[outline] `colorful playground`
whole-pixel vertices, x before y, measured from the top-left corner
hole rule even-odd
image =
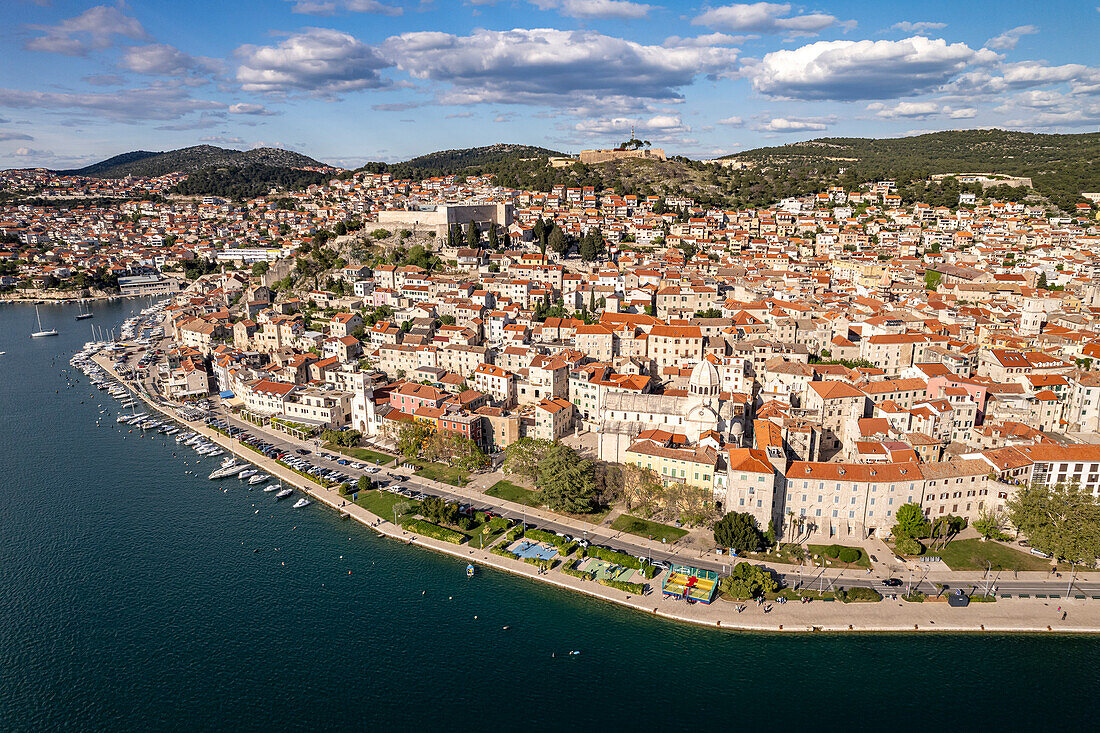
[[[718,574],[711,571],[702,570],[685,565],[673,564],[669,570],[662,585],[662,592],[664,596],[709,604],[713,601],[718,586]]]
[[[556,557],[558,553],[557,549],[543,544],[536,543],[532,543],[526,540],[521,540],[518,544],[511,548],[511,552],[521,558],[536,558],[542,560],[552,560]]]

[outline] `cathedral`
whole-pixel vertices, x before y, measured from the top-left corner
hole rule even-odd
[[[720,390],[720,378],[716,368],[709,360],[703,359],[692,369],[686,394],[648,394],[612,393],[607,395],[599,430],[599,459],[613,462],[624,462],[625,453],[637,436],[645,430],[656,429],[684,435],[689,444],[694,444],[707,432],[717,433],[724,440],[739,439],[744,430],[744,404],[725,399]]]

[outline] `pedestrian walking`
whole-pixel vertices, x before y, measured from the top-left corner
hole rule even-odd
[[[1067,612],[1063,611],[1062,614],[1061,620],[1066,620],[1067,616]]]

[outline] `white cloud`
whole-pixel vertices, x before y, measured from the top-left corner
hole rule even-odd
[[[402,70],[417,78],[448,84],[452,87],[440,97],[443,104],[466,104],[484,102],[565,107],[568,111],[589,115],[612,109],[620,111],[642,109],[655,102],[675,102],[681,100],[680,88],[691,84],[698,75],[726,73],[735,66],[737,52],[733,49],[706,47],[684,47],[668,48],[645,45],[591,31],[567,31],[552,29],[515,29],[503,32],[480,29],[465,37],[439,32],[413,32],[390,38],[381,46]]]
[[[0,142],[3,142],[19,140],[33,141],[34,139],[31,135],[24,133],[5,131],[0,131]]]
[[[738,116],[733,116],[718,120],[717,124],[732,127],[740,127],[744,126],[744,119]]]
[[[263,105],[251,103],[234,103],[229,106],[227,111],[231,114],[243,115],[268,116],[279,114],[265,108]]]
[[[583,19],[594,18],[607,18],[623,20],[640,19],[646,17],[652,6],[625,0],[529,0],[541,10],[556,10],[563,16]]]
[[[720,46],[735,46],[743,43],[747,40],[753,40],[760,37],[753,35],[732,35],[716,32],[693,37],[668,36],[661,44],[666,47],[697,47]]]
[[[244,45],[236,53],[241,62],[236,74],[236,79],[245,91],[276,93],[303,92],[332,97],[338,93],[389,86],[389,82],[381,77],[378,71],[391,65],[375,48],[361,42],[352,35],[331,29],[311,28],[290,36],[275,46]]]
[[[708,9],[691,21],[692,25],[700,25],[729,31],[753,33],[790,33],[799,34],[816,33],[839,22],[835,16],[822,13],[813,13],[790,16],[792,5],[788,3],[757,2],[750,4],[732,4]],[[845,22],[846,27],[850,27],[854,22]]]
[[[973,107],[959,108],[953,109],[949,107],[944,107],[944,112],[952,119],[970,119],[976,117],[978,113],[978,109]]]
[[[330,16],[342,12],[355,12],[375,14],[395,17],[403,14],[403,8],[384,4],[375,0],[286,0],[293,3],[292,12],[302,14],[325,16]]]
[[[1026,35],[1039,33],[1038,27],[1031,25],[1023,25],[1011,29],[999,35],[988,40],[985,45],[987,48],[999,50],[1010,50],[1016,47],[1021,37]]]
[[[193,73],[217,71],[218,64],[214,59],[196,58],[170,45],[157,43],[141,46],[132,46],[127,49],[119,62],[121,67],[130,71],[141,74],[178,77]]]
[[[93,7],[74,17],[62,20],[56,25],[29,25],[30,30],[41,31],[44,35],[29,40],[24,44],[27,50],[57,53],[74,56],[84,55],[93,50],[103,50],[113,45],[115,35],[135,40],[149,40],[149,36],[139,21],[125,14],[120,7],[100,5]]]
[[[372,109],[378,111],[405,111],[423,106],[423,103],[419,102],[398,102],[396,103],[384,103],[372,105]]]
[[[37,158],[53,158],[54,154],[53,151],[47,150],[40,150],[24,147],[20,147],[11,153],[13,156],[21,158],[28,158],[32,157]]]
[[[1081,106],[1076,105],[1072,108],[1039,112],[1030,117],[1008,120],[1006,124],[1013,127],[1056,127],[1074,129],[1090,128],[1100,124],[1100,104],[1093,103]]]
[[[962,43],[947,44],[945,40],[918,36],[898,41],[821,41],[795,49],[775,51],[765,55],[761,62],[747,70],[755,90],[769,96],[813,100],[851,100],[892,98],[931,90],[942,85],[961,73],[971,64],[989,63],[997,59],[996,53],[984,49],[975,51]]]
[[[221,144],[226,145],[245,145],[246,141],[242,138],[238,137],[229,137],[218,135],[216,136],[204,136],[199,138],[200,142]]]
[[[122,76],[116,74],[94,74],[82,77],[82,81],[94,86],[123,86],[126,82]]]
[[[935,115],[940,112],[939,104],[932,102],[900,102],[892,106],[879,102],[868,105],[867,110],[876,111],[876,117],[887,119],[905,118],[910,119],[921,119]]]
[[[758,131],[781,133],[788,133],[810,131],[824,131],[834,120],[830,118],[789,118],[777,117],[757,124],[752,128]]]
[[[63,110],[86,113],[99,117],[126,122],[134,122],[144,120],[173,120],[199,111],[224,110],[225,104],[215,101],[194,99],[181,87],[164,84],[156,84],[146,87],[107,93],[65,93],[0,89],[0,107],[29,109],[33,108]]]
[[[948,24],[941,22],[928,22],[920,21],[916,22],[902,21],[890,26],[889,30],[895,31],[900,31],[904,33],[914,33],[921,34],[933,30],[938,30],[944,28]]]

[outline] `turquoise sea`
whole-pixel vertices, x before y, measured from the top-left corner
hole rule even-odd
[[[75,306],[42,306],[43,325],[61,330],[59,338],[32,340],[34,307],[0,305],[0,442],[0,731],[207,730],[574,730],[913,729],[963,725],[999,730],[1089,728],[1091,692],[1099,681],[1100,639],[1054,636],[767,635],[723,632],[680,626],[487,569],[467,580],[462,561],[383,539],[317,505],[299,511],[238,483],[228,488],[205,479],[215,458],[194,476],[195,454],[162,437],[141,437],[115,425],[113,400],[86,383],[67,389],[68,357],[90,337],[90,325],[113,327],[148,300],[96,305],[93,321],[74,322]]]

